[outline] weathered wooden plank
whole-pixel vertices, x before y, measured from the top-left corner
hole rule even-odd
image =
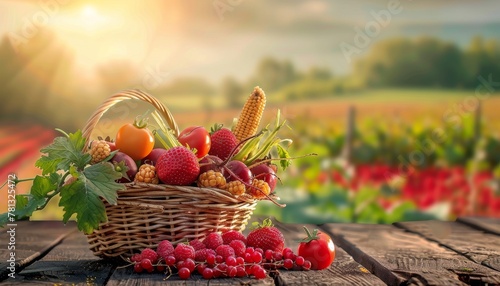
[[[334,261],[329,268],[319,271],[293,271],[279,270],[279,274],[276,278],[277,285],[387,285],[382,281],[358,263],[340,247],[336,246],[336,256]],[[286,246],[297,252],[299,241],[304,238],[305,234],[303,229],[303,225],[295,224],[286,224],[274,221],[275,226],[283,232],[286,240]],[[315,225],[304,225],[311,230],[319,227]]]
[[[266,286],[275,285],[274,281],[271,277],[261,280],[246,278],[220,278],[208,280],[203,279],[200,275],[193,275],[189,280],[182,280],[176,275],[172,275],[167,280],[167,275],[159,273],[142,273],[140,274],[134,273],[132,267],[116,269],[106,285],[111,286],[128,286],[153,285],[151,286],[160,285],[165,285],[168,281],[168,285],[183,286],[202,286],[209,285],[211,286],[216,285],[220,286],[235,285],[245,285]]]
[[[0,249],[0,256],[6,258],[6,260],[10,257],[10,253],[14,251],[16,260],[15,267],[16,274],[32,263],[44,256],[63,240],[65,237],[75,230],[74,224],[70,223],[66,226],[60,222],[54,221],[38,221],[34,222],[24,221],[19,221],[14,228],[15,235],[13,240],[11,240],[11,227],[8,226],[0,230],[0,239],[2,247]],[[14,280],[8,276],[11,272],[7,267],[11,266],[10,262],[5,262],[0,263],[0,281],[7,279]],[[7,244],[14,242],[15,249],[9,250]]]
[[[422,236],[429,240],[434,241],[459,253],[467,257],[477,263],[482,264],[500,272],[500,236],[499,236],[475,229],[461,223],[444,221],[421,221],[419,222],[406,222],[396,223],[395,225]]]
[[[105,261],[95,257],[89,249],[85,236],[79,232],[74,232],[63,240],[63,242],[54,248],[45,256],[41,259],[35,262],[21,271],[15,281],[10,281],[11,285],[22,285],[30,282],[35,281],[40,285],[104,285],[116,267],[116,265],[108,261]]]
[[[415,285],[465,285],[471,283],[475,285],[485,285],[489,283],[495,285],[500,283],[500,276],[496,271],[473,262],[467,258],[455,252],[440,246],[434,242],[428,241],[418,235],[410,233],[391,225],[341,224],[326,224],[321,227],[328,231],[333,237],[335,242],[361,264],[389,285],[398,285],[408,282]]]
[[[480,217],[461,217],[457,219],[458,222],[466,224],[474,228],[476,228],[493,234],[500,235],[500,219],[496,218]]]

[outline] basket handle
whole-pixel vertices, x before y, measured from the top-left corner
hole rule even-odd
[[[103,102],[90,118],[88,120],[82,132],[86,142],[85,146],[88,146],[90,135],[104,113],[108,110],[114,105],[122,101],[129,99],[135,99],[143,101],[148,103],[152,105],[160,114],[169,126],[174,132],[174,136],[178,136],[179,132],[178,126],[169,110],[162,103],[152,96],[147,93],[140,90],[135,89],[133,90],[127,90],[121,91],[113,95]]]

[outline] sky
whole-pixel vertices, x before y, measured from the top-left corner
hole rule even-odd
[[[290,60],[300,69],[318,66],[329,68],[336,74],[345,74],[351,71],[351,62],[341,48],[342,42],[354,46],[357,33],[364,31],[369,23],[379,25],[376,35],[369,37],[367,45],[359,49],[359,57],[376,42],[386,38],[400,36],[415,37],[425,35],[439,37],[465,47],[473,36],[478,35],[488,38],[500,39],[500,1],[488,0],[475,1],[391,0],[366,0],[352,1],[330,0],[289,1],[281,0],[270,1],[258,0],[161,1],[157,0],[133,1],[31,0],[0,0],[0,35],[17,35],[29,39],[29,34],[39,26],[53,30],[56,34],[58,43],[71,50],[83,73],[93,73],[97,66],[109,64],[116,60],[128,60],[143,73],[155,71],[168,79],[184,75],[204,77],[216,82],[225,76],[232,76],[239,79],[247,78],[261,58],[268,56]],[[389,15],[385,22],[377,21],[377,15]]]

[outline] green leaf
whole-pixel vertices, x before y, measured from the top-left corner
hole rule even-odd
[[[58,183],[59,180],[56,180],[55,176],[51,175],[52,176],[36,176],[34,180],[31,188],[30,193],[33,197],[40,198],[46,197],[48,193],[57,189]]]
[[[287,150],[280,145],[278,144],[277,143],[276,147],[278,154],[279,158],[284,160],[280,160],[280,165],[282,169],[282,170],[286,170],[291,164],[290,156]]]
[[[74,213],[76,215],[77,225],[79,230],[83,231],[84,233],[89,234],[100,225],[99,223],[107,221],[107,218],[104,204],[96,193],[89,189],[88,189],[86,185],[82,180],[79,179],[74,182],[61,188],[61,199],[59,204],[65,212],[63,218],[63,222],[66,223]]]
[[[79,178],[85,183],[85,190],[92,192],[105,199],[109,203],[113,205],[117,203],[117,190],[124,190],[125,186],[122,184],[114,182],[121,178],[122,174],[119,172],[115,171],[113,164],[107,162],[103,162],[99,164],[92,165],[84,169],[83,173],[84,177]]]
[[[71,165],[75,165],[78,169],[82,169],[91,161],[91,155],[82,151],[85,145],[85,141],[80,130],[73,134],[69,134],[68,137],[59,137],[55,138],[52,144],[46,147],[41,149],[41,153],[46,153],[34,164],[38,167],[42,169],[42,174],[44,175],[55,172],[58,170],[68,170]]]
[[[16,211],[14,212],[16,219],[20,219],[24,218],[29,217],[33,214],[33,212],[37,210],[44,205],[45,205],[47,199],[44,197],[37,197],[29,195],[28,196],[22,195],[17,195],[16,198],[16,204],[17,206],[18,199],[20,204],[24,204],[22,208],[18,208],[16,207]]]

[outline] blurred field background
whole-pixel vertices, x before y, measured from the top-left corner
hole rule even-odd
[[[279,174],[282,182],[276,191],[287,207],[281,210],[269,202],[260,203],[256,212],[288,222],[321,222],[325,221],[387,223],[395,221],[434,218],[447,220],[462,215],[500,216],[500,112],[500,22],[498,1],[330,1],[324,0],[302,1],[95,1],[63,0],[29,1],[0,0],[0,181],[7,180],[8,174],[14,173],[20,178],[31,178],[39,172],[33,165],[40,154],[38,150],[52,141],[57,127],[71,132],[81,128],[100,103],[117,90],[139,88],[155,96],[170,108],[181,129],[196,124],[208,127],[218,122],[229,126],[254,86],[259,85],[266,91],[268,100],[266,120],[272,119],[277,109],[281,110],[290,127],[283,135],[293,139],[292,156],[316,152],[318,156],[294,161],[291,168]],[[119,125],[143,113],[148,107],[136,102],[120,104],[109,111],[93,134],[113,137]],[[45,211],[35,214],[34,219],[61,219],[61,211],[54,201]],[[17,185],[17,193],[29,192],[29,182]],[[0,212],[5,212],[7,192],[4,186]]]

